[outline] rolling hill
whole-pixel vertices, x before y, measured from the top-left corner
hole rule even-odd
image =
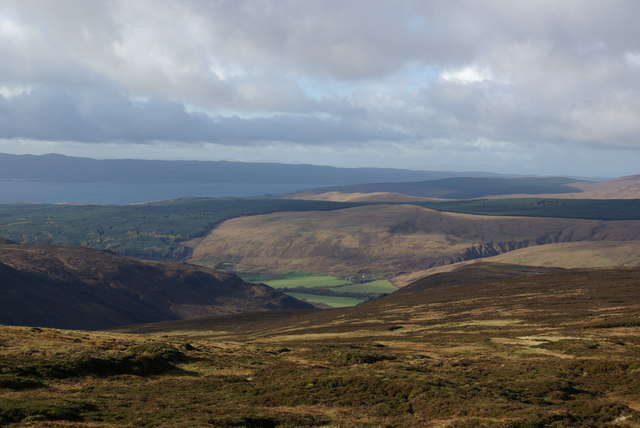
[[[587,182],[561,178],[536,177],[524,178],[454,178],[406,183],[373,183],[345,186],[337,186],[306,190],[289,194],[288,198],[297,199],[334,201],[405,202],[413,202],[425,198],[429,199],[514,198],[608,199],[640,199],[640,175],[632,175],[601,182]]]
[[[640,239],[640,221],[607,221],[549,218],[479,216],[441,212],[411,205],[371,205],[327,212],[278,213],[232,219],[222,223],[203,238],[191,243],[193,250],[190,262],[212,266],[223,266],[248,272],[303,270],[348,275],[364,273],[388,277],[455,262],[492,256],[521,248],[542,244],[577,241],[624,241]]]
[[[118,256],[110,252],[78,247],[15,244],[6,242],[0,244],[0,323],[5,324],[84,329],[108,328],[118,325],[249,311],[300,308],[310,308],[310,305],[287,296],[265,285],[248,284],[234,275],[188,264],[159,262],[144,262]]]
[[[392,279],[394,285],[401,287],[428,276],[440,273],[447,272],[478,263],[498,263],[515,264],[531,266],[571,268],[622,267],[640,267],[640,241],[581,241],[539,245],[515,250],[495,256],[449,264],[398,276]]]
[[[316,194],[325,194],[329,192],[342,193],[368,193],[385,192],[396,193],[418,197],[448,199],[466,199],[515,194],[556,194],[580,192],[582,190],[571,185],[579,180],[562,177],[527,177],[507,178],[485,177],[454,177],[416,182],[388,183],[370,183],[351,185],[326,187],[296,192],[288,196],[296,198]]]
[[[221,222],[232,218],[288,211],[297,212],[338,210],[350,207],[377,205],[382,203],[367,202],[366,197],[360,201],[342,202],[263,198],[252,199],[232,198],[186,198],[149,203],[128,205],[64,205],[32,204],[0,204],[0,237],[23,243],[69,245],[80,245],[94,248],[111,250],[121,255],[158,260],[186,260],[191,250],[183,243],[188,240],[202,237]],[[411,204],[442,211],[493,216],[526,216],[579,218],[603,220],[640,220],[640,200],[568,200],[531,198],[457,201],[438,201],[416,198]],[[389,199],[404,199],[387,195]]]
[[[79,245],[95,248],[111,250],[121,255],[148,259],[171,260],[184,260],[190,251],[181,243],[188,239],[202,236],[221,221],[235,217],[283,211],[318,211],[344,208],[355,204],[320,201],[303,201],[267,199],[215,198],[183,198],[150,203],[127,205],[60,205],[38,204],[0,204],[0,236],[17,242],[35,244]]]
[[[290,199],[315,200],[341,202],[412,202],[435,201],[439,201],[444,199],[417,197],[419,196],[412,196],[400,193],[386,192],[358,193],[345,193],[333,191],[323,193],[301,192],[288,197]]]
[[[571,186],[580,190],[580,192],[566,193],[560,195],[544,194],[536,195],[539,197],[560,197],[564,199],[636,199],[640,198],[640,175],[632,175],[601,182],[579,182],[571,183]],[[529,197],[532,195],[515,194],[501,197]]]

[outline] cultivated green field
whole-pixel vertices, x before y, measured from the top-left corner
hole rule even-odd
[[[277,279],[277,277],[267,275],[243,277],[246,281],[253,282],[261,282],[278,289],[287,288],[301,288],[336,287],[351,283],[343,279],[333,276],[320,273],[301,271],[297,270],[284,273],[281,279]]]
[[[318,303],[323,304],[332,308],[338,308],[354,306],[359,304],[367,300],[366,298],[360,298],[336,296],[326,296],[313,294],[294,292],[285,292],[289,295],[294,298],[312,303]]]
[[[315,303],[320,303],[332,307],[344,307],[356,305],[366,300],[394,292],[397,288],[392,285],[388,280],[377,280],[360,283],[355,283],[346,279],[322,273],[294,270],[283,274],[243,276],[245,281],[263,283],[280,290],[293,297]]]
[[[352,284],[336,287],[334,291],[338,292],[361,293],[378,293],[383,294],[392,293],[398,289],[387,280],[377,280],[371,282],[356,284]]]

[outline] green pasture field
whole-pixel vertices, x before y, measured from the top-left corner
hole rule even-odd
[[[353,283],[347,280],[323,273],[296,270],[287,272],[283,274],[267,274],[248,276],[243,276],[244,280],[251,282],[261,282],[277,289],[281,289],[290,296],[315,303],[321,303],[331,307],[343,307],[356,305],[368,299],[391,293],[397,289],[387,280],[378,280],[362,283]],[[330,290],[334,294],[326,295],[326,289]],[[308,289],[308,292],[300,292],[299,289]]]
[[[312,294],[295,292],[286,292],[286,294],[297,299],[307,301],[313,303],[320,303],[328,306],[332,308],[337,308],[354,306],[359,304],[368,299],[364,298],[360,298],[336,296],[329,296]]]
[[[355,284],[350,284],[334,288],[333,291],[338,292],[360,293],[383,294],[392,293],[398,289],[387,280],[376,280],[370,282]]]
[[[334,287],[351,284],[349,281],[333,276],[321,273],[301,271],[291,271],[284,273],[282,278],[275,279],[267,275],[243,277],[244,280],[251,282],[261,282],[278,289],[283,288],[312,288],[325,287],[329,288]]]

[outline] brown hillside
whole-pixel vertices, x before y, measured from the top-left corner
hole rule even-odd
[[[461,262],[432,268],[398,276],[392,279],[394,285],[401,287],[430,275],[454,270],[464,266],[488,262],[515,264],[533,266],[572,268],[607,267],[640,267],[640,241],[583,241],[541,245],[516,250],[491,257]]]
[[[295,269],[343,274],[374,273],[390,276],[456,262],[495,255],[520,248],[549,243],[577,241],[616,241],[640,239],[640,221],[604,221],[548,218],[496,217],[446,213],[408,205],[374,205],[328,212],[280,213],[232,219],[223,223],[194,245],[190,262],[214,266],[228,266],[240,270],[282,272]]]
[[[29,325],[85,329],[103,328],[126,324],[248,311],[297,308],[307,308],[311,306],[265,286],[246,283],[234,275],[188,264],[141,261],[125,258],[109,252],[77,247],[41,245],[1,244],[0,249],[0,324]]]
[[[571,186],[582,190],[582,192],[554,194],[538,194],[534,195],[528,194],[518,194],[494,196],[486,197],[495,199],[508,198],[550,198],[573,199],[636,199],[640,198],[640,175],[631,175],[607,181],[594,183],[592,182],[572,182]]]
[[[334,191],[317,194],[309,192],[303,192],[295,194],[289,197],[291,199],[316,200],[321,200],[339,202],[408,202],[431,201],[441,201],[444,199],[429,198],[407,195],[399,193],[387,192],[359,193],[343,193]]]
[[[580,189],[580,192],[562,193],[525,193],[483,196],[482,199],[530,198],[590,199],[640,199],[640,175],[632,175],[601,182],[571,182],[570,187]],[[342,202],[407,202],[430,201],[439,201],[443,199],[414,196],[391,192],[372,192],[368,193],[331,191],[317,194],[312,191],[305,191],[287,197],[293,199],[322,200]]]
[[[253,313],[124,327],[117,330],[141,334],[154,333],[206,337],[210,334],[221,339],[236,339],[274,342],[324,341],[349,340],[364,338],[402,343],[405,339],[415,343],[421,340],[437,341],[436,335],[448,334],[453,336],[449,340],[470,335],[493,334],[505,337],[528,335],[554,336],[570,330],[580,330],[581,337],[590,337],[606,331],[600,329],[632,327],[640,341],[640,268],[586,269],[555,269],[488,263],[468,267],[418,281],[391,295],[354,307],[317,311],[284,311],[265,314]],[[439,353],[443,348],[433,347],[429,352]],[[540,337],[541,342],[553,341]],[[528,347],[524,340],[519,344]]]
[[[500,280],[502,281],[527,275],[537,275],[543,273],[555,272],[563,269],[557,268],[531,266],[501,263],[489,263],[478,260],[476,263],[465,265],[458,263],[450,266],[457,266],[452,271],[436,273],[419,279],[409,284],[398,291],[399,294],[412,293],[418,291],[450,285],[458,285],[462,283],[468,285]]]
[[[635,199],[640,198],[640,175],[631,175],[603,182],[593,183],[573,183],[572,185],[583,190],[590,198],[613,199]]]
[[[402,428],[525,427],[584,428],[607,427],[637,427],[640,423],[640,313],[638,268],[550,272],[470,284],[468,271],[440,286],[389,296],[357,307],[324,311],[291,311],[243,314],[130,327],[120,330],[136,333],[86,332],[0,326],[0,423],[20,426],[287,427],[397,427]]]

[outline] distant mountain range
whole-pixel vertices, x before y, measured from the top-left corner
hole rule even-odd
[[[0,179],[15,179],[39,181],[72,182],[161,183],[252,183],[330,185],[352,184],[374,182],[396,182],[430,180],[451,177],[511,177],[509,175],[480,172],[424,171],[383,168],[342,168],[303,164],[259,163],[216,161],[172,161],[127,159],[107,160],[73,157],[56,154],[36,155],[22,155],[0,154]]]

